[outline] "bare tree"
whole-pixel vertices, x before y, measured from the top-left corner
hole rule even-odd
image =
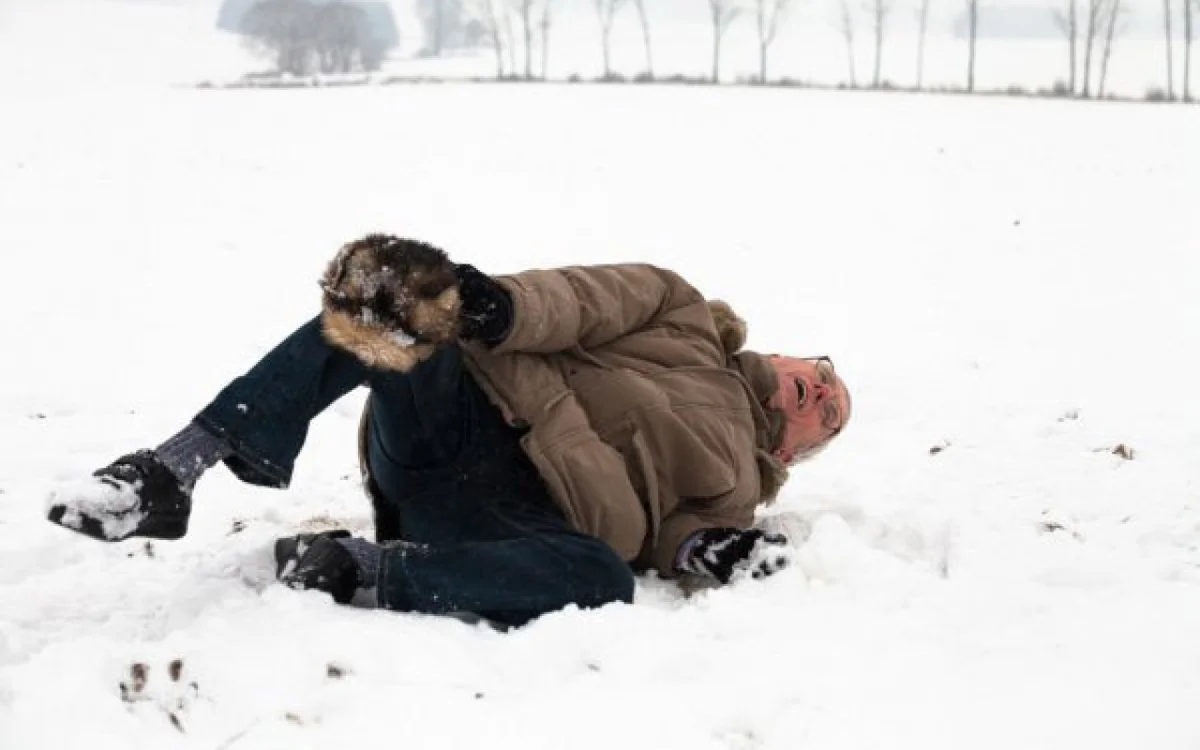
[[[786,18],[793,0],[755,0],[756,25],[759,44],[759,82],[765,84],[767,79],[767,65],[769,48],[776,38],[778,32]]]
[[[1182,0],[1183,8],[1184,32],[1183,88],[1182,97],[1185,102],[1191,102],[1190,85],[1190,67],[1191,49],[1193,38],[1193,0]]]
[[[504,21],[502,17],[506,11],[499,0],[475,0],[473,11],[484,30],[484,34],[491,44],[495,57],[497,79],[503,79],[506,73],[505,66],[505,38],[503,28]]]
[[[968,42],[969,48],[968,57],[967,92],[974,92],[975,82],[976,47],[977,39],[979,8],[979,0],[966,0],[968,15]]]
[[[850,82],[851,87],[857,87],[857,82],[854,45],[855,41],[855,30],[853,14],[848,0],[840,0],[839,29],[846,43],[848,59]]]
[[[516,36],[513,29],[513,15],[508,8],[502,7],[498,10],[501,14],[501,21],[503,25],[503,33],[505,40],[505,47],[507,50],[510,74],[515,78],[517,69],[517,45]]]
[[[545,0],[542,6],[542,12],[539,26],[541,37],[541,49],[542,53],[541,66],[541,79],[545,81],[548,77],[549,45],[550,31],[552,24],[552,0]]]
[[[645,56],[646,72],[649,77],[653,79],[654,71],[651,38],[649,21],[646,9],[645,0],[634,0],[635,8],[637,12],[642,33],[643,43]]]
[[[882,57],[883,46],[887,19],[891,11],[891,0],[870,0],[869,10],[872,19],[874,35],[875,58],[874,62],[873,87],[877,88],[881,85]]]
[[[707,0],[709,8],[713,32],[712,74],[711,79],[714,84],[719,82],[720,56],[722,40],[725,33],[740,14],[740,9],[735,6],[732,0]]]
[[[1078,25],[1077,0],[1067,0],[1067,10],[1065,14],[1060,10],[1054,10],[1054,16],[1056,23],[1067,37],[1069,50],[1069,74],[1068,85],[1072,97],[1077,89],[1077,63]]]
[[[1106,84],[1109,63],[1112,53],[1114,41],[1119,30],[1118,25],[1118,20],[1123,11],[1122,0],[1112,0],[1108,8],[1108,14],[1106,18],[1106,26],[1105,39],[1101,61],[1097,93],[1098,97],[1103,98]]]
[[[539,7],[538,0],[513,0],[513,9],[520,19],[523,35],[524,63],[524,78],[528,80],[533,79],[533,60],[535,45],[534,41]]]
[[[606,80],[612,77],[611,56],[611,33],[616,15],[624,4],[626,0],[593,0],[600,26],[603,61],[603,76]]]
[[[1164,16],[1164,24],[1166,47],[1167,77],[1167,100],[1174,100],[1173,41],[1171,0],[1163,0]]]
[[[923,88],[925,46],[929,12],[931,0],[921,0],[918,13],[918,23],[919,27],[918,36],[917,64],[916,87],[919,90]]]
[[[1083,89],[1082,94],[1084,98],[1091,98],[1091,76],[1093,51],[1098,33],[1101,27],[1103,19],[1107,12],[1108,0],[1087,0],[1087,16],[1085,20],[1084,39],[1084,62]]]

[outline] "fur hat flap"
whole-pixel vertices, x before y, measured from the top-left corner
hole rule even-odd
[[[735,313],[729,304],[721,300],[709,300],[708,305],[714,321],[715,328],[727,357],[731,356],[741,350],[745,344],[747,336],[747,323]]]

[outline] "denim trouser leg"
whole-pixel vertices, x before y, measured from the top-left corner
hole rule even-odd
[[[518,432],[508,425],[464,368],[460,349],[448,346],[407,375],[386,374],[373,377],[367,440],[368,459],[381,507],[375,508],[379,541],[404,540],[384,551],[378,593],[380,604],[391,609],[429,613],[472,612],[506,624],[519,624],[570,604],[585,607],[632,600],[634,584],[629,566],[603,541],[572,529],[551,499],[543,482],[521,447]]]
[[[403,540],[409,544],[389,545],[383,556],[379,592],[380,603],[391,609],[432,613],[467,611],[514,625],[568,605],[595,606],[615,600],[632,601],[633,579],[628,567],[605,542],[570,529],[520,445],[518,433],[505,422],[463,366],[461,349],[447,345],[408,373],[374,371],[325,341],[316,318],[309,321],[228,386],[197,417],[197,421],[224,439],[235,452],[225,463],[244,481],[285,488],[307,435],[309,422],[338,398],[364,383],[371,387],[367,425],[367,454],[376,496],[376,532],[380,542]]]
[[[367,370],[356,358],[325,343],[318,318],[307,322],[274,348],[249,371],[226,386],[213,401],[196,416],[196,421],[225,441],[235,453],[224,462],[241,479],[253,484],[282,488],[290,482],[295,460],[305,442],[310,421],[336,400],[366,381]]]
[[[475,529],[456,542],[434,545],[391,544],[385,547],[377,593],[381,605],[394,610],[432,613],[471,612],[504,624],[521,625],[543,614],[573,604],[586,609],[617,601],[632,602],[635,582],[630,568],[605,542],[570,529],[561,519],[520,499],[500,500],[490,497],[466,498],[479,506],[466,515]]]

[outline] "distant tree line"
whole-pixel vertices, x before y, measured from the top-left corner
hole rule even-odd
[[[482,44],[493,50],[497,78],[545,78],[548,64],[554,0],[418,0],[428,53],[435,55],[452,46]],[[1132,0],[1049,0],[1053,5],[1046,10],[1067,42],[1067,73],[1049,92],[1056,96],[1105,97],[1110,66]],[[883,73],[887,36],[900,0],[833,0],[833,22],[845,42],[848,80],[851,87],[891,88]],[[750,22],[757,38],[757,82],[769,82],[771,52],[797,0],[692,0],[702,7],[709,21],[711,64],[708,81],[721,81],[722,45],[728,31],[737,23]],[[1149,92],[1155,98],[1191,100],[1191,49],[1195,31],[1194,14],[1200,7],[1200,0],[1161,0],[1166,44],[1166,86],[1162,92]],[[644,53],[643,69],[634,80],[655,80],[653,37],[647,6],[656,0],[591,0],[597,23],[597,46],[604,81],[623,78],[614,71],[610,49],[615,20],[632,6],[640,28]],[[987,16],[980,0],[948,0],[960,9],[956,29],[964,41],[962,91],[975,92],[978,41]],[[910,0],[918,27],[915,72],[916,90],[925,88],[925,47],[933,0]],[[863,37],[869,38],[872,58],[868,76],[861,82],[855,48]],[[1181,74],[1176,75],[1177,41],[1182,47]]]
[[[245,5],[238,29],[262,51],[274,57],[278,70],[296,74],[377,69],[398,38],[387,3],[346,0],[226,0],[226,5]],[[460,49],[486,47],[492,49],[497,79],[545,79],[549,65],[554,0],[415,0],[425,42],[418,55],[437,57]],[[1050,17],[1065,39],[1065,75],[1049,92],[1056,96],[1105,97],[1110,64],[1132,0],[1051,0]],[[834,0],[832,19],[845,43],[849,86],[891,88],[882,71],[888,32],[900,0]],[[693,0],[706,12],[711,34],[709,82],[721,81],[722,43],[731,27],[747,18],[753,25],[757,43],[756,82],[769,83],[771,52],[797,0]],[[1148,92],[1148,98],[1191,101],[1191,51],[1199,0],[1162,0],[1166,64],[1165,89]],[[981,23],[987,24],[980,0],[911,0],[918,28],[914,88],[925,89],[925,43],[933,2],[952,2],[960,9],[956,29],[964,41],[962,91],[976,91],[976,62]],[[614,71],[611,49],[612,33],[617,18],[631,6],[637,17],[643,48],[643,67],[634,80],[655,80],[653,37],[647,6],[657,0],[593,0],[603,81],[623,78]],[[855,51],[864,19],[872,56],[868,77],[860,82]],[[1178,42],[1182,48],[1182,64],[1177,73]]]

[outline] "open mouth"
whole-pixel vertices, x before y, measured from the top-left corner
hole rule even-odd
[[[806,384],[800,379],[798,377],[795,381],[798,395],[798,404],[802,404],[805,403],[807,392]]]

